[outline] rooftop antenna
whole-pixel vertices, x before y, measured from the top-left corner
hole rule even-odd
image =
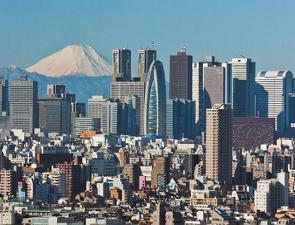
[[[185,41],[182,41],[182,43],[181,52],[187,53],[186,52]]]
[[[155,49],[155,45],[154,41],[152,41],[151,48],[153,51]]]

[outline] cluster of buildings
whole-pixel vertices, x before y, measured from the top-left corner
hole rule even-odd
[[[217,62],[214,57],[207,57],[204,61],[193,63],[193,57],[187,54],[185,49],[170,57],[170,80],[168,93],[163,64],[157,58],[157,52],[154,48],[138,50],[138,75],[133,77],[131,71],[131,51],[127,49],[117,49],[112,52],[113,70],[110,97],[90,96],[87,105],[76,101],[75,94],[68,93],[65,86],[61,84],[47,85],[47,97],[38,98],[38,83],[26,77],[9,82],[2,77],[0,81],[1,138],[0,167],[0,224],[54,224],[58,225],[135,224],[172,225],[229,224],[295,224],[295,156],[294,152],[295,96],[295,83],[291,71],[262,71],[256,75],[254,62],[247,58],[235,58],[228,62]]]

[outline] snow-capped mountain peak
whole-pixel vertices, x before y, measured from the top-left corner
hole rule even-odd
[[[69,45],[64,48],[41,60],[35,64],[25,69],[30,72],[36,72],[44,75],[53,77],[69,75],[81,75],[92,76],[111,75],[111,65],[94,49],[88,45]]]

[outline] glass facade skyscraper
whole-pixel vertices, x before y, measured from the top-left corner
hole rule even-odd
[[[151,65],[148,72],[146,84],[145,89],[145,94],[144,117],[144,133],[149,135],[154,134],[159,135],[164,137],[166,128],[165,129],[166,119],[166,97],[165,76],[163,66],[161,62],[157,60],[154,60]]]

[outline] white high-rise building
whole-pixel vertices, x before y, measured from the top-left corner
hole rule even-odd
[[[256,79],[256,114],[261,117],[275,118],[275,130],[280,134],[284,133],[288,127],[289,121],[289,103],[288,99],[289,93],[292,93],[292,80],[293,76],[291,71],[262,71],[257,74]]]
[[[93,118],[97,118],[101,119],[102,115],[102,103],[107,101],[106,100],[103,96],[90,96],[92,97],[88,99],[88,117]]]
[[[255,208],[256,210],[261,212],[270,213],[271,211],[271,193],[272,187],[271,189],[272,184],[271,180],[259,180],[257,183],[257,188],[254,194],[254,200]]]

